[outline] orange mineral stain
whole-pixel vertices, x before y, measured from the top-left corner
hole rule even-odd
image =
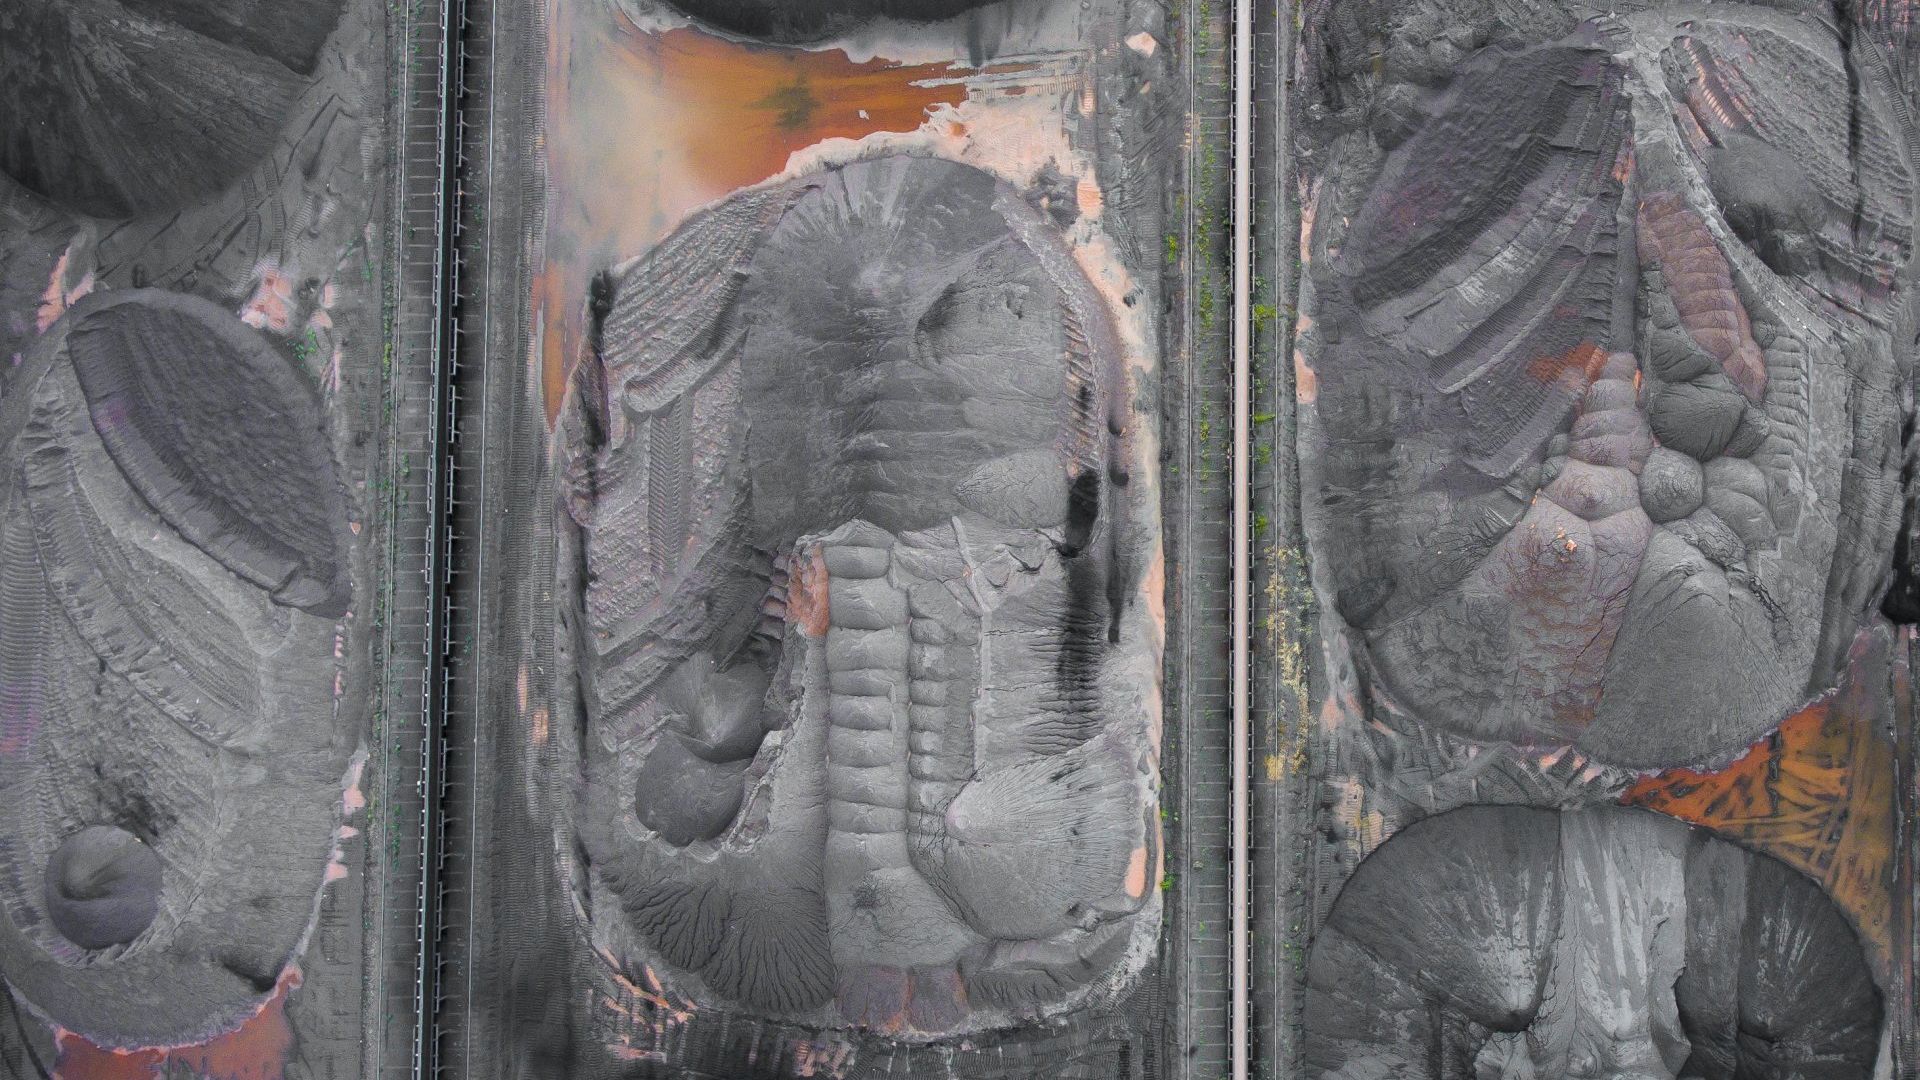
[[[89,269],[78,284],[69,287],[67,283],[75,250],[79,243],[77,239],[62,253],[51,273],[49,283],[36,310],[35,326],[38,332],[45,333],[72,304],[92,291],[95,281],[94,273]]]
[[[293,1039],[285,1008],[288,993],[301,982],[298,969],[290,967],[281,977],[273,996],[259,1012],[233,1032],[197,1046],[174,1051],[171,1058],[187,1065],[190,1070],[210,1080],[282,1080]]]
[[[1883,735],[1890,686],[1887,636],[1870,629],[1856,639],[1840,687],[1788,718],[1776,734],[1757,744],[1733,764],[1712,774],[1677,768],[1640,781],[1625,793],[1622,800],[1713,829],[1743,844],[1776,857],[1816,879],[1851,917],[1877,966],[1884,971],[1892,950],[1891,904],[1897,835],[1893,749]]]
[[[1566,382],[1581,389],[1590,384],[1599,376],[1607,361],[1607,353],[1592,342],[1581,342],[1564,353],[1540,356],[1530,362],[1527,369],[1529,375],[1543,383]]]
[[[1127,896],[1137,899],[1145,896],[1146,892],[1149,855],[1148,848],[1144,844],[1134,848],[1125,871],[1124,888]]]
[[[1310,405],[1317,401],[1317,374],[1307,361],[1302,351],[1296,347],[1293,353],[1293,359],[1295,378],[1295,396],[1298,403]],[[1301,321],[1303,326],[1308,320],[1303,316]]]
[[[165,1052],[158,1050],[126,1051],[99,1047],[83,1037],[61,1030],[56,1036],[57,1057],[54,1070],[55,1080],[156,1080],[162,1075],[160,1071],[165,1059]]]
[[[282,974],[271,997],[257,1011],[234,1030],[197,1045],[165,1048],[121,1049],[101,1047],[74,1032],[56,1030],[55,1080],[155,1080],[167,1074],[169,1064],[205,1080],[283,1080],[294,1037],[285,1010],[288,993],[301,984],[299,969],[291,965]]]
[[[823,550],[817,546],[795,559],[790,572],[786,622],[808,638],[823,639],[827,634],[829,622],[829,579]]]
[[[271,266],[262,269],[255,289],[240,314],[242,321],[255,328],[281,333],[287,333],[292,328],[296,305],[293,296],[293,277]]]
[[[547,1],[549,33],[545,133],[541,149],[548,181],[544,236],[545,264],[533,283],[535,305],[548,328],[539,362],[550,422],[556,416],[570,366],[583,341],[586,286],[591,274],[644,252],[693,209],[781,172],[791,154],[830,138],[858,139],[876,132],[913,132],[938,106],[958,104],[966,95],[947,64],[900,65],[884,59],[855,62],[842,50],[802,51],[730,42],[693,29],[643,32],[611,5]]]

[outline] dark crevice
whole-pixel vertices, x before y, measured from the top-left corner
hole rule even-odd
[[[1855,250],[1862,249],[1864,242],[1866,187],[1861,171],[1861,156],[1863,137],[1862,101],[1864,76],[1860,68],[1855,42],[1856,24],[1850,4],[1842,3],[1837,6],[1836,19],[1840,50],[1848,81],[1848,156],[1854,199],[1851,215],[1851,237]]]
[[[0,1008],[4,1008],[11,1018],[18,1037],[16,1044],[26,1057],[33,1067],[39,1080],[56,1080],[47,1062],[43,1061],[35,1048],[20,1007],[11,994],[4,986],[0,986]]]
[[[1094,469],[1086,469],[1073,479],[1070,489],[1067,512],[1067,523],[1063,538],[1055,548],[1064,559],[1075,559],[1088,547],[1100,512],[1101,490],[1101,473]]]
[[[1920,579],[1914,564],[1914,548],[1920,541],[1915,531],[1920,525],[1917,520],[1914,495],[1915,473],[1915,420],[1912,403],[1908,401],[1901,433],[1901,490],[1904,496],[1900,526],[1893,545],[1890,581],[1880,606],[1881,612],[1894,623],[1900,625],[1920,624]]]

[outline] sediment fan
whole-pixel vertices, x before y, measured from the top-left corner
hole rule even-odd
[[[1866,1080],[1875,1068],[1883,1006],[1858,940],[1844,916],[1814,883],[1782,863],[1658,814],[1609,806],[1564,812],[1514,806],[1463,808],[1408,826],[1366,859],[1341,891],[1311,950],[1304,1020],[1307,1073],[1313,1078],[1512,1076],[1569,1077],[1684,1077],[1696,1080],[1751,1080],[1810,1076]]]
[[[913,22],[928,22],[947,19],[989,4],[996,0],[668,0],[674,7],[705,22],[732,33],[783,44],[812,42],[845,32],[877,17]]]
[[[562,424],[567,510],[581,576],[570,583],[589,775],[579,823],[594,870],[618,894],[626,918],[696,998],[694,974],[720,1003],[781,1017],[938,1035],[1060,1003],[1112,973],[1148,900],[1144,734],[1120,720],[1143,692],[1109,667],[1146,654],[1126,602],[1136,582],[1124,433],[1129,417],[1111,317],[1048,218],[1003,181],[958,163],[903,156],[867,161],[741,194],[698,216],[596,288],[597,332]]]
[[[336,699],[338,614],[347,604],[346,505],[320,430],[316,399],[286,358],[232,315],[205,301],[150,289],[89,296],[36,343],[0,419],[0,797],[0,978],[38,1012],[106,1047],[190,1043],[232,1027],[268,996],[309,932],[328,867],[359,710],[351,685]]]
[[[260,159],[278,136],[287,111],[314,69],[317,53],[340,16],[343,0],[285,3],[266,0],[15,0],[0,6],[0,169],[28,188],[73,210],[106,217],[178,208],[217,193]]]

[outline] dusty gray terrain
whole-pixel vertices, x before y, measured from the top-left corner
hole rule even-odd
[[[1274,874],[1301,889],[1284,907],[1307,928],[1311,958],[1274,976],[1281,1040],[1314,1076],[1897,1076],[1911,1059],[1911,968],[1883,957],[1911,946],[1912,920],[1855,922],[1911,874],[1911,802],[1867,779],[1912,753],[1893,716],[1911,692],[1903,680],[1847,666],[1913,616],[1909,563],[1916,148],[1910,54],[1872,11],[1822,3],[1308,3],[1293,56],[1286,167],[1299,210],[1297,320],[1291,335],[1302,562],[1274,610],[1318,637],[1310,664],[1276,654],[1301,697],[1292,816],[1321,837]],[[1650,773],[1679,791],[1725,789],[1696,815],[1759,846],[1803,808],[1780,796],[1782,772],[1837,799],[1869,798],[1880,832],[1809,838],[1820,860],[1871,856],[1872,868],[1828,887],[1709,832],[1612,805]],[[1871,765],[1790,757],[1779,728],[1810,709],[1864,741]],[[1868,708],[1835,692],[1843,671],[1884,702]],[[1711,776],[1746,755],[1766,773]]]
[[[502,53],[488,103],[487,276],[464,320],[491,326],[462,438],[464,474],[490,478],[474,526],[472,711],[457,713],[455,777],[474,776],[473,920],[457,930],[473,965],[449,1009],[449,1059],[478,1075],[722,1077],[945,1075],[1186,1076],[1175,1034],[1165,904],[1176,892],[1160,854],[1186,826],[1157,808],[1161,601],[1159,395],[1193,370],[1161,376],[1181,323],[1170,318],[1164,236],[1176,197],[1182,60],[1159,4],[985,5],[991,40],[970,40],[973,16],[932,24],[876,19],[797,56],[647,4],[611,4],[616,64],[572,54],[571,106],[608,78],[673,69],[672,57],[716,57],[753,74],[820,70],[821,117],[890,101],[886,59],[941,63],[967,100],[913,128],[826,140],[686,211],[685,171],[637,157],[627,172],[542,185],[526,149],[582,134],[539,112],[554,88]],[[554,222],[612,191],[629,193],[618,213],[658,223],[652,239],[614,251],[559,306],[540,302],[580,245]],[[557,339],[580,342],[564,407],[538,358]],[[538,12],[516,2],[492,8],[502,32],[539,33]],[[839,44],[851,50],[862,86],[836,91]],[[1025,58],[1004,78],[995,51]],[[529,234],[545,263],[518,255]],[[598,30],[566,39],[598,49]]]
[[[6,497],[0,661],[6,668],[6,773],[0,807],[1,970],[12,989],[63,1027],[109,1045],[136,1047],[194,1041],[230,1028],[252,1012],[305,942],[330,854],[354,732],[339,728],[332,659],[347,598],[348,564],[343,492],[326,449],[315,394],[258,333],[208,301],[154,290],[123,290],[86,297],[42,339],[4,404]],[[224,362],[218,383],[176,366]],[[246,388],[251,409],[232,410],[231,388]]]
[[[0,10],[0,578],[0,994],[0,1075],[86,1072],[90,1054],[117,1054],[130,1068],[227,1037],[244,1024],[284,1025],[289,1034],[227,1046],[226,1066],[288,1076],[359,1074],[379,1043],[366,1027],[384,1006],[375,925],[387,885],[365,835],[389,836],[362,812],[387,773],[371,724],[390,707],[374,657],[395,632],[385,598],[401,442],[389,393],[394,361],[383,316],[396,260],[383,217],[391,129],[389,5],[371,2],[262,3],[245,0],[29,1]]]
[[[1893,298],[1911,255],[1914,202],[1907,106],[1865,37],[1849,42],[1821,14],[1755,6],[1638,5],[1613,17],[1559,4],[1522,21],[1479,12],[1423,53],[1400,35],[1423,17],[1403,14],[1388,40],[1387,78],[1355,83],[1355,65],[1380,39],[1349,13],[1328,13],[1307,46],[1327,87],[1313,172],[1304,361],[1318,381],[1301,456],[1318,584],[1364,660],[1378,696],[1412,721],[1475,739],[1546,748],[1569,745],[1605,763],[1640,768],[1727,760],[1832,681],[1839,656],[1884,592],[1900,513],[1900,428],[1908,357],[1894,348],[1908,317]]]
[[[716,997],[773,1016],[814,1019],[931,1036],[1041,1012],[1119,983],[1149,900],[1146,732],[1126,723],[1150,632],[1132,597],[1152,539],[1128,490],[1130,402],[1110,316],[1042,212],[990,174],[933,158],[882,157],[742,194],[690,220],[659,248],[596,285],[595,355],[579,368],[563,428],[568,536],[562,592],[581,598],[565,615],[585,709],[582,833],[590,862],[654,952]]]
[[[1408,827],[1368,858],[1345,887],[1313,946],[1307,977],[1306,1060],[1311,1077],[1454,1077],[1672,1078],[1871,1077],[1879,1046],[1883,1001],[1845,915],[1813,883],[1781,863],[1652,812],[1605,807],[1562,813],[1537,808],[1485,806],[1460,809]]]
[[[345,0],[282,4],[248,0],[22,0],[0,12],[0,61],[9,71],[0,85],[0,170],[39,195],[78,212],[108,217],[182,207],[211,197],[240,177],[270,151],[316,68],[320,49],[339,21]]]

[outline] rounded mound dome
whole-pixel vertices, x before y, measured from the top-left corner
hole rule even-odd
[[[46,898],[49,915],[56,929],[71,942],[85,949],[102,949],[131,942],[151,924],[158,912],[162,870],[159,856],[135,835],[114,826],[88,826],[62,842],[47,865]]]

